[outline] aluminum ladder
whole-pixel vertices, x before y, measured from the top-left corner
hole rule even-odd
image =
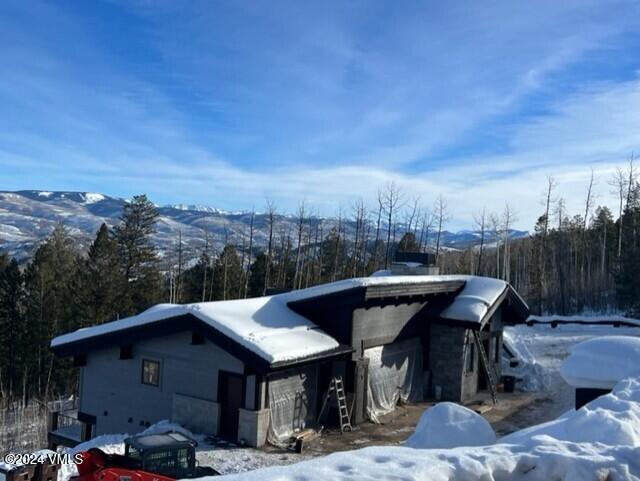
[[[482,343],[478,331],[474,330],[472,332],[473,334],[474,342],[478,351],[482,366],[486,374],[487,378],[487,384],[488,384],[494,406],[497,404],[497,393],[496,380],[494,374],[487,357],[486,352]]]
[[[332,394],[335,394],[339,412],[339,423],[341,432],[352,431],[352,427],[346,401],[346,398],[342,376],[332,378],[329,388],[325,396],[321,410],[318,419],[318,423],[322,418],[325,411],[328,407]]]

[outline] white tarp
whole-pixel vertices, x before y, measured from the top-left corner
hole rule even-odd
[[[268,383],[268,390],[270,414],[269,442],[276,445],[288,439],[293,433],[315,425],[317,388],[317,381],[316,370],[313,366],[303,369],[288,371],[276,377],[270,379]]]
[[[406,402],[421,400],[422,394],[422,350],[420,340],[416,338],[391,344],[365,349],[364,354],[369,360],[367,407],[367,415],[373,422],[379,422],[379,416],[393,411],[399,401]]]

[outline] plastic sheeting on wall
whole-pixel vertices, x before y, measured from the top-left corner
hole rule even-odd
[[[285,441],[295,432],[315,425],[317,389],[317,381],[316,370],[313,366],[305,369],[287,371],[275,377],[269,379],[268,388],[270,415],[270,425],[268,439],[270,443],[277,445]]]
[[[422,400],[422,350],[420,340],[416,338],[364,350],[364,356],[369,358],[367,408],[367,415],[374,422],[379,422],[379,416],[392,412],[399,401],[408,402]]]

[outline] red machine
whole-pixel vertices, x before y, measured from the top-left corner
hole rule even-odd
[[[81,453],[82,461],[77,464],[79,475],[71,481],[170,481],[207,476],[218,475],[217,471],[212,468],[198,466],[195,457],[196,442],[179,433],[173,432],[164,434],[145,435],[132,437],[125,440],[125,455],[107,454],[97,448]]]

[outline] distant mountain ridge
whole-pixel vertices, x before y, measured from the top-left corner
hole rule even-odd
[[[126,200],[94,192],[21,190],[17,191],[0,191],[0,250],[20,260],[28,259],[40,242],[48,236],[58,223],[65,225],[81,248],[87,248],[93,239],[98,228],[103,222],[110,226],[116,225]],[[158,207],[160,216],[154,240],[162,255],[175,251],[179,236],[182,237],[184,251],[198,253],[207,241],[216,249],[220,249],[226,240],[241,245],[243,237],[247,240],[251,216],[251,212],[231,212],[200,204],[177,204]],[[441,244],[447,249],[462,249],[480,244],[478,232],[465,230],[457,232],[443,231]],[[265,247],[268,237],[267,214],[257,213],[254,217],[254,247]],[[296,231],[296,216],[283,214],[276,217],[276,234],[278,238],[282,232],[290,232],[293,238]],[[330,218],[313,218],[308,220],[314,226],[322,222],[324,234],[337,224],[337,220]],[[355,234],[355,224],[350,222],[343,222],[347,237],[353,238]],[[509,232],[512,239],[529,235],[526,231],[514,230]],[[485,241],[488,245],[496,242],[491,233],[487,233]],[[430,243],[436,240],[431,236]]]

